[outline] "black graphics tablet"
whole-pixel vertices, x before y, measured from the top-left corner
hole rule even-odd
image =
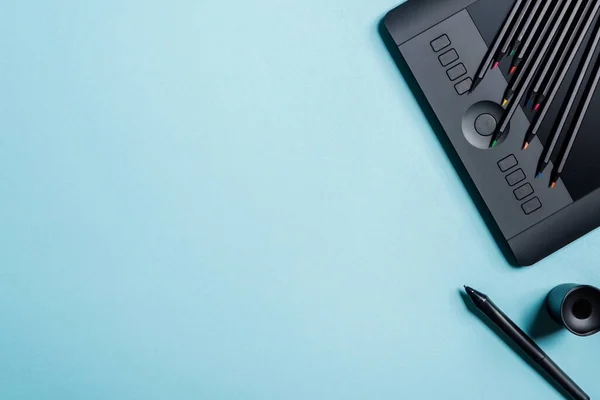
[[[540,132],[526,151],[522,150],[523,140],[534,116],[523,107],[519,107],[511,121],[508,134],[493,148],[489,148],[490,139],[504,111],[500,103],[507,85],[510,62],[502,62],[500,67],[490,71],[474,92],[469,94],[470,85],[481,62],[514,4],[514,0],[410,0],[386,14],[382,24],[382,34],[398,65],[504,253],[512,264],[526,266],[536,262],[600,226],[600,97],[596,92],[561,179],[554,188],[550,189],[548,177],[535,178],[538,162],[554,126],[586,46],[582,46],[554,101],[550,104]],[[599,21],[595,21],[584,42],[588,42]]]

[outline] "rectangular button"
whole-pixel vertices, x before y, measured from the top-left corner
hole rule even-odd
[[[465,66],[461,63],[447,70],[447,74],[449,78],[453,81],[466,74],[467,72]]]
[[[442,66],[446,66],[452,63],[457,60],[458,60],[459,57],[457,52],[453,49],[451,49],[439,56],[438,58]]]
[[[522,169],[518,169],[518,170],[506,176],[506,180],[510,186],[514,186],[519,183],[525,180],[526,178],[524,173]]]
[[[522,203],[522,208],[525,214],[529,215],[530,214],[536,211],[542,207],[542,205],[538,197],[534,197],[534,198],[523,204]]]
[[[523,200],[534,192],[534,190],[530,184],[526,183],[527,184],[523,185],[518,188],[514,190],[514,194],[517,200]]]
[[[455,87],[457,94],[462,95],[468,92],[472,86],[472,82],[471,78],[467,78],[462,81],[456,84]]]
[[[518,162],[515,156],[512,154],[498,162],[499,169],[503,172],[505,172],[516,166]]]
[[[431,46],[434,51],[437,52],[447,47],[451,44],[449,39],[447,35],[442,35],[436,39],[431,42]]]

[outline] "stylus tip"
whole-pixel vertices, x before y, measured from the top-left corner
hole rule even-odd
[[[526,141],[523,146],[523,150],[527,149],[529,145],[528,141],[527,143]]]

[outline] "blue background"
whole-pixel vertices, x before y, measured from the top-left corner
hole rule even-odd
[[[599,284],[600,231],[591,234],[533,267],[519,270],[508,266],[382,42],[376,26],[398,0],[120,1],[76,1],[4,0],[0,6],[0,394],[2,399],[521,399],[559,399],[563,398],[465,307],[458,290],[465,282],[488,293],[517,323],[528,329],[546,293],[556,284],[568,282]],[[600,337],[581,339],[560,331],[539,343],[592,397],[599,396],[598,365]]]

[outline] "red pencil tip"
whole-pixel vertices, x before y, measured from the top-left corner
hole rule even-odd
[[[528,141],[527,143],[526,141],[523,146],[523,150],[527,149],[529,145]]]
[[[499,64],[499,63],[497,60],[493,65],[492,69],[495,69]]]
[[[514,72],[517,68],[516,66],[512,66],[509,72],[509,74],[515,73]]]
[[[534,111],[537,111],[539,109],[540,105],[539,103],[534,106]]]

